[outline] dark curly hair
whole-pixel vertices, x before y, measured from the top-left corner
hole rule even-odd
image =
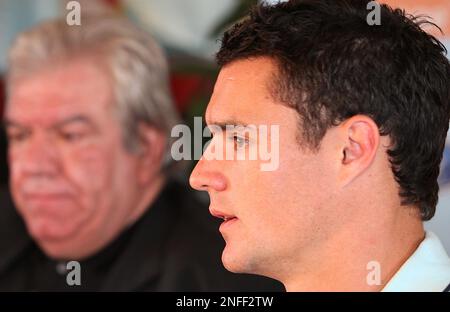
[[[328,129],[357,114],[364,114],[373,119],[379,127],[381,135],[389,135],[392,143],[388,153],[395,178],[400,187],[399,195],[403,205],[413,205],[419,207],[423,220],[430,220],[435,213],[439,188],[437,181],[450,119],[450,67],[445,48],[437,39],[423,30],[423,24],[437,26],[426,17],[408,15],[402,10],[381,5],[381,25],[370,26],[367,21],[369,0],[293,0],[272,5],[260,4],[255,6],[246,18],[225,32],[217,58],[218,64],[222,67],[235,60],[263,56],[271,57],[278,63],[278,73],[269,86],[274,98],[296,109],[301,119],[302,138],[311,149],[318,149],[322,139]]]

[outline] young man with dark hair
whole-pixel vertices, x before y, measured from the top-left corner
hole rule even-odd
[[[221,69],[206,115],[207,125],[262,125],[279,126],[279,140],[269,146],[279,149],[279,167],[271,172],[259,170],[262,159],[225,161],[209,157],[217,143],[233,144],[236,153],[247,153],[262,142],[249,139],[238,133],[214,133],[212,141],[191,175],[191,186],[208,192],[211,200],[210,213],[225,220],[219,229],[227,243],[221,259],[229,271],[265,275],[283,282],[288,291],[380,291],[443,291],[450,282],[450,261],[438,238],[433,233],[424,231],[423,222],[433,217],[438,199],[437,179],[450,117],[450,67],[443,44],[422,29],[427,20],[407,15],[404,11],[380,4],[380,25],[371,26],[367,21],[369,0],[297,0],[270,5],[262,4],[255,7],[248,16],[225,33],[217,58]]]

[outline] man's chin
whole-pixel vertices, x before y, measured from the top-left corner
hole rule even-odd
[[[76,235],[77,229],[78,228],[75,224],[71,223],[59,223],[55,221],[34,221],[27,225],[28,230],[31,236],[35,241],[50,244],[59,244],[66,243],[73,239]]]
[[[31,236],[45,254],[50,258],[57,260],[82,260],[89,257],[97,251],[96,245],[97,240],[90,236],[85,232],[81,233],[81,223],[71,223],[59,225],[49,222],[47,223],[43,222],[40,224],[34,224],[34,226],[28,226],[28,230]]]
[[[243,261],[243,255],[242,255],[237,252],[227,244],[223,251],[222,256],[222,262],[225,268],[229,271],[233,273],[254,273],[248,271],[249,269],[245,264],[244,266],[245,261]]]
[[[233,273],[244,274],[250,274],[271,277],[269,273],[264,270],[263,262],[261,262],[262,258],[258,257],[257,255],[250,252],[251,250],[241,245],[238,246],[227,243],[222,253],[222,258],[221,258],[223,266],[229,271]]]
[[[82,244],[75,238],[70,239],[50,240],[35,239],[41,250],[50,258],[56,260],[82,260],[90,255],[90,251],[88,251],[86,244]]]

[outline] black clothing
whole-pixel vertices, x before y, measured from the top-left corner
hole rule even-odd
[[[157,199],[140,219],[125,231],[114,241],[98,253],[85,260],[80,261],[81,273],[81,285],[69,286],[66,280],[66,263],[49,259],[29,236],[21,219],[17,214],[8,195],[4,192],[0,194],[0,291],[282,291],[283,287],[277,282],[265,278],[247,275],[234,274],[226,271],[221,262],[221,253],[225,244],[217,229],[218,223],[209,215],[207,206],[200,202],[188,187],[173,181],[168,183]]]

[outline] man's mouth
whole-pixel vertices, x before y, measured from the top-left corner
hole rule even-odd
[[[25,194],[24,198],[27,200],[32,201],[49,201],[62,200],[66,200],[70,198],[67,194],[53,193],[34,193],[32,194]]]
[[[221,218],[225,221],[223,222],[226,222],[237,218],[235,217],[223,217]]]
[[[233,215],[232,214],[220,211],[213,208],[208,209],[210,210],[211,215],[217,218],[221,219],[225,221],[228,221],[237,217]]]
[[[62,221],[65,220],[69,220],[79,213],[79,210],[75,204],[73,197],[67,194],[59,193],[31,193],[23,195],[21,199],[23,210],[33,218],[38,217],[48,218]]]
[[[210,209],[210,213],[215,217],[223,220],[223,221],[219,229],[222,232],[227,228],[238,220],[238,218],[234,215],[211,208]]]

